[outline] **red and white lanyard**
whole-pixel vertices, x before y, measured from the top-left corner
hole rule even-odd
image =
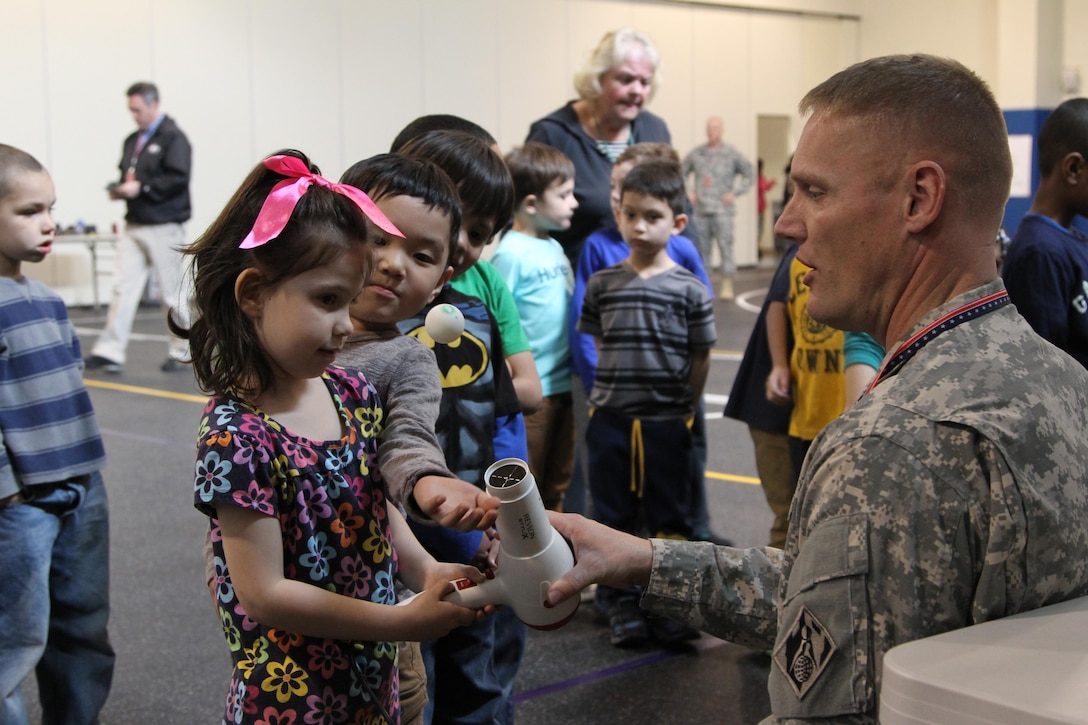
[[[897,373],[901,367],[922,349],[927,344],[941,334],[959,325],[1005,306],[1011,302],[1006,290],[1001,290],[951,311],[918,332],[900,345],[888,362],[865,390],[866,395],[885,379]]]

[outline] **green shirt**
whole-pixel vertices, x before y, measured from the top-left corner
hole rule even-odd
[[[531,351],[530,343],[521,325],[518,310],[512,294],[495,268],[487,260],[480,260],[465,272],[451,281],[452,287],[463,294],[476,297],[483,302],[499,326],[504,352],[507,358],[520,352]]]

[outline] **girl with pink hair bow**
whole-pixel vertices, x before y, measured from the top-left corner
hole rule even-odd
[[[195,373],[202,388],[212,394],[200,423],[195,482],[195,506],[209,517],[214,594],[234,666],[224,714],[226,722],[400,722],[396,665],[397,641],[434,638],[483,614],[442,600],[455,579],[467,576],[478,582],[485,576],[471,566],[438,563],[422,549],[396,507],[390,504],[376,461],[377,440],[382,428],[382,405],[363,375],[330,366],[352,326],[347,310],[368,277],[367,236],[370,222],[399,237],[400,233],[361,190],[328,182],[299,151],[283,151],[258,164],[207,231],[186,250],[193,259],[195,319],[189,329],[171,326],[190,341]],[[397,607],[393,579],[398,576],[421,595]]]

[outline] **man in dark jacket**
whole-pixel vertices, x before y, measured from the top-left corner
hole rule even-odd
[[[172,119],[160,112],[158,90],[154,84],[139,81],[127,90],[129,109],[139,129],[125,139],[120,165],[121,181],[108,186],[110,198],[127,203],[126,226],[118,243],[112,293],[106,326],[85,363],[87,368],[119,373],[126,361],[126,350],[133,322],[150,273],[155,273],[164,306],[184,325],[189,325],[186,298],[180,294],[183,262],[179,249],[185,243],[184,224],[191,216],[189,184],[191,172],[191,147],[187,138]],[[171,335],[168,356],[160,368],[168,372],[182,369],[188,354],[186,341]]]

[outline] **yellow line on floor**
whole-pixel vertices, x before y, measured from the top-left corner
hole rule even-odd
[[[704,474],[707,478],[754,485],[760,485],[760,479],[755,477],[744,476],[708,471]]]
[[[178,400],[203,404],[207,402],[207,397],[161,390],[91,379],[84,379],[85,384],[89,387]],[[752,485],[760,485],[760,479],[753,477],[706,471],[706,477],[713,479]]]
[[[195,395],[122,384],[84,378],[87,387],[125,392],[197,403],[203,404],[207,402],[207,397]]]

